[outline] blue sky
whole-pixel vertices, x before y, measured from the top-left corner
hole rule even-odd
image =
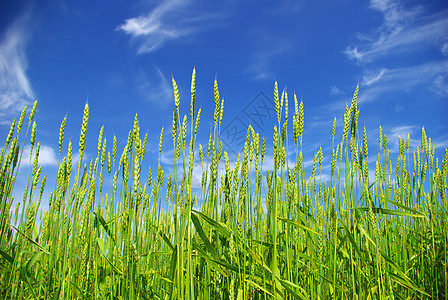
[[[355,87],[359,83],[360,126],[366,126],[370,144],[377,144],[379,124],[387,135],[391,150],[396,150],[399,135],[404,138],[410,133],[412,149],[419,145],[422,125],[438,149],[448,147],[448,8],[446,1],[375,0],[295,1],[144,1],[77,1],[48,0],[44,1],[1,1],[0,8],[0,131],[4,141],[12,120],[18,117],[24,105],[31,105],[36,98],[39,102],[36,118],[41,151],[40,162],[48,174],[54,173],[57,161],[57,142],[60,123],[67,113],[65,141],[71,140],[77,146],[84,104],[88,98],[90,109],[90,120],[88,133],[87,158],[95,158],[98,133],[103,124],[110,151],[112,138],[115,134],[122,150],[135,116],[138,112],[142,134],[148,132],[148,156],[156,156],[160,129],[165,128],[164,154],[161,161],[169,172],[172,154],[171,121],[174,106],[171,79],[173,75],[179,85],[183,112],[188,114],[190,81],[193,67],[197,70],[196,108],[202,107],[199,143],[207,144],[213,113],[213,82],[216,77],[225,105],[223,127],[237,123],[244,127],[257,121],[248,118],[247,112],[268,98],[272,100],[274,81],[278,81],[280,90],[286,87],[293,108],[292,93],[303,99],[305,110],[304,150],[309,159],[322,145],[325,160],[331,156],[331,130],[333,119],[337,117],[338,141],[342,128],[342,118],[346,102],[350,103]],[[256,129],[270,139],[276,119],[267,115]],[[234,142],[227,140],[230,148],[235,152],[241,150]]]

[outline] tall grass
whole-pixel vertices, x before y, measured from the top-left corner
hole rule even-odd
[[[207,145],[198,144],[197,139],[201,110],[195,111],[195,70],[191,85],[190,114],[182,115],[177,85],[173,78],[174,102],[172,132],[174,156],[172,173],[166,175],[160,163],[164,134],[163,127],[160,136],[157,170],[141,170],[147,147],[147,134],[143,139],[136,114],[125,148],[118,150],[115,136],[109,145],[100,130],[96,158],[87,162],[83,159],[89,118],[89,106],[85,105],[79,144],[68,143],[68,153],[62,153],[66,118],[62,121],[59,137],[59,160],[55,183],[48,199],[49,209],[39,210],[47,178],[40,176],[42,167],[38,168],[39,146],[36,142],[35,103],[29,116],[26,134],[21,142],[18,138],[27,113],[25,107],[18,121],[14,121],[0,154],[1,225],[0,266],[0,294],[3,299],[297,299],[446,299],[448,294],[447,251],[448,238],[447,191],[447,148],[441,161],[435,157],[435,147],[422,128],[421,146],[410,150],[409,139],[400,139],[396,165],[392,163],[386,136],[379,127],[379,152],[376,156],[375,176],[369,176],[369,156],[366,130],[358,128],[357,87],[350,106],[346,107],[342,132],[338,132],[335,118],[332,133],[333,148],[329,155],[330,180],[321,181],[324,152],[320,149],[315,155],[311,169],[305,169],[303,156],[304,108],[295,95],[292,119],[286,90],[279,94],[277,83],[274,88],[274,100],[277,117],[271,148],[249,125],[243,150],[232,167],[220,137],[224,103],[220,97],[216,80],[214,87],[214,127]],[[22,159],[30,159],[29,175],[22,199],[12,199],[15,180]],[[193,166],[199,162],[202,168],[201,193],[192,190]],[[273,169],[262,169],[268,147],[275,158]],[[21,157],[25,145],[30,145],[30,157]],[[73,164],[74,150],[79,152],[78,165]]]

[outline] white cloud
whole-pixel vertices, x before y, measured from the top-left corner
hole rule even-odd
[[[433,140],[432,140],[436,148],[436,149],[441,150],[448,148],[448,135],[446,134],[444,135],[439,137]]]
[[[117,29],[122,31],[141,42],[138,48],[138,53],[148,53],[156,50],[163,46],[166,42],[186,37],[212,26],[212,21],[215,25],[219,16],[215,13],[202,10],[192,5],[191,1],[179,0],[164,1],[148,13],[144,15],[133,18],[127,19],[124,24],[120,25]]]
[[[448,72],[448,61],[436,62],[438,61],[431,61],[429,62],[412,66],[387,69],[382,69],[377,76],[372,75],[379,71],[365,71],[366,75],[363,76],[363,80],[361,84],[362,92],[359,96],[358,102],[363,103],[380,99],[381,95],[397,91],[397,87],[400,87],[400,90],[405,91],[410,91],[417,87],[425,86],[440,96],[448,95],[448,84],[447,80]]]
[[[448,10],[432,15],[423,15],[423,11],[421,7],[414,7],[409,9],[405,9],[400,5],[398,1],[388,0],[371,0],[371,8],[383,13],[384,23],[371,36],[360,34],[358,44],[347,47],[344,53],[350,58],[362,63],[369,62],[375,59],[388,55],[414,51],[423,48],[439,48],[442,53],[446,53],[446,28],[448,28]]]
[[[447,97],[448,95],[448,71],[443,74],[441,74],[437,75],[433,82],[433,85],[431,86],[431,90],[441,97]]]
[[[26,74],[27,67],[26,46],[30,36],[29,21],[30,17],[30,13],[25,13],[16,19],[11,26],[4,31],[0,39],[0,123],[10,123],[10,117],[21,111],[23,107],[31,103],[34,97],[33,89]]]
[[[447,56],[448,54],[448,41],[444,43],[441,46],[441,51],[444,56]]]
[[[172,104],[173,94],[171,82],[167,80],[165,76],[158,67],[155,67],[155,76],[150,76],[143,70],[139,70],[137,77],[137,88],[144,99],[148,101],[161,107],[165,107],[169,104]]]
[[[410,144],[410,150],[411,150],[420,145],[421,129],[416,126],[412,125],[402,125],[396,126],[391,128],[390,130],[385,132],[387,137],[387,148],[393,153],[399,152],[399,142],[398,138],[404,139],[406,141],[409,134],[410,140],[409,138]]]
[[[421,11],[420,7],[415,7],[411,9],[407,10],[403,9],[403,7],[395,0],[371,0],[370,7],[381,12],[384,16],[385,22],[384,27],[390,28],[397,27],[397,25],[401,25],[407,22],[408,19],[413,17]]]
[[[371,73],[363,76],[363,84],[367,85],[368,86],[380,80],[383,76],[386,71],[384,68],[377,74],[373,74]]]
[[[448,26],[448,10],[435,13],[428,13],[423,6],[406,7],[398,0],[370,0],[370,8],[380,13],[383,17],[382,24],[368,33],[359,33],[356,42],[346,48],[345,55],[362,66],[360,77],[360,93],[358,97],[358,103],[365,103],[382,99],[398,92],[410,93],[418,89],[434,93],[441,97],[448,95],[448,61],[446,57],[448,50],[446,34]],[[332,103],[328,107],[331,111],[338,110],[347,99],[341,99]],[[336,90],[332,91],[332,95],[340,97],[341,93]],[[400,110],[398,103],[395,110]]]
[[[418,65],[393,68],[382,68],[379,70],[365,70],[360,85],[360,91],[357,99],[359,103],[366,103],[379,100],[384,99],[384,95],[395,93],[399,90],[405,92],[409,92],[417,88],[422,88],[435,93],[440,97],[446,97],[448,94],[448,61],[436,62],[438,61],[431,61]],[[339,111],[343,114],[342,110],[346,104],[351,102],[351,97],[345,97],[343,92],[338,90],[338,94],[331,93],[339,99],[323,107],[329,112]],[[323,119],[331,120],[332,115],[325,114]],[[396,109],[400,110],[400,105],[396,104]],[[348,90],[347,94],[353,93],[353,90]]]
[[[57,153],[52,147],[45,145],[40,145],[39,155],[38,160],[38,164],[44,166],[56,166],[58,161],[57,154]],[[26,146],[23,152],[21,164],[23,166],[29,166],[30,162],[29,158],[30,156],[30,145]],[[31,160],[31,164],[33,163],[36,152],[36,147],[34,147],[33,151],[33,155]]]

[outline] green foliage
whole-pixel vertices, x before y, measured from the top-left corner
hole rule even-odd
[[[13,199],[14,184],[29,129],[32,150],[36,141],[35,102],[20,149],[19,136],[27,108],[12,125],[0,154],[0,299],[342,299],[447,299],[448,282],[447,149],[440,166],[433,145],[422,128],[421,146],[409,155],[409,139],[401,140],[397,163],[393,166],[387,148],[387,140],[380,126],[379,147],[375,168],[375,178],[369,177],[366,129],[358,133],[357,87],[350,108],[346,106],[341,142],[335,146],[336,118],[333,122],[331,160],[327,160],[331,178],[326,182],[322,182],[322,165],[326,162],[322,148],[316,152],[310,177],[306,177],[302,149],[302,136],[304,128],[304,108],[295,95],[292,123],[295,161],[291,165],[288,143],[288,96],[285,89],[280,98],[276,82],[274,89],[274,100],[278,123],[274,131],[274,170],[262,170],[267,146],[263,137],[260,151],[260,136],[249,126],[243,154],[239,153],[233,169],[219,137],[224,101],[219,97],[218,84],[214,82],[214,126],[207,147],[197,146],[202,170],[201,193],[194,193],[192,187],[193,168],[200,111],[195,111],[195,71],[192,72],[190,114],[181,115],[178,88],[173,78],[174,101],[172,130],[174,173],[166,175],[160,164],[163,136],[162,127],[158,149],[159,159],[157,172],[141,170],[148,136],[141,140],[137,114],[120,158],[117,158],[117,142],[115,137],[109,151],[102,129],[99,136],[97,157],[88,163],[83,161],[90,108],[85,104],[79,143],[78,170],[72,172],[72,145],[69,141],[67,156],[61,157],[66,117],[62,122],[58,140],[59,160],[54,188],[48,200],[49,208],[44,211],[39,209],[46,179],[40,178],[41,170],[38,166],[39,145],[31,152],[28,183],[21,200]],[[103,180],[108,181],[108,191],[103,190]],[[144,183],[139,174],[150,174]],[[166,197],[165,211],[160,203]],[[107,168],[103,168],[107,151]],[[10,207],[18,201],[15,210]]]

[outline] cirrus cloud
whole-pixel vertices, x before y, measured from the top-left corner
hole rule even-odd
[[[35,96],[33,90],[26,73],[28,66],[26,52],[26,47],[31,36],[29,27],[30,13],[28,12],[18,17],[9,28],[5,30],[0,38],[0,124],[9,124],[11,116],[20,112],[24,106],[30,104]]]
[[[146,14],[137,17],[126,19],[124,23],[118,26],[117,30],[120,30],[131,36],[139,44],[138,49],[138,54],[152,52],[157,50],[169,41],[177,40],[181,38],[185,38],[204,30],[209,29],[218,23],[216,21],[222,17],[219,13],[207,11],[203,9],[198,9],[191,1],[177,0],[168,0],[163,2]]]

